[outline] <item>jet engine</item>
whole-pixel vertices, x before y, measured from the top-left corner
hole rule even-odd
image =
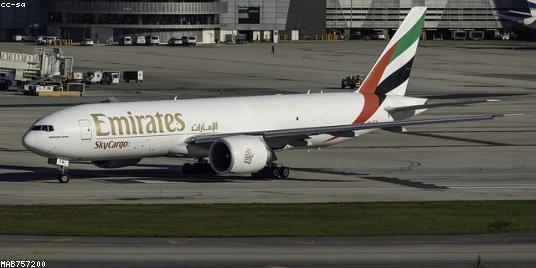
[[[264,168],[269,160],[271,159],[271,152],[262,138],[261,137],[241,135],[237,136],[225,137],[214,142],[209,149],[209,159],[212,167],[218,174],[235,173],[254,173]]]
[[[140,159],[121,159],[119,160],[105,160],[93,161],[92,163],[96,166],[100,168],[120,168],[135,165],[142,160]]]

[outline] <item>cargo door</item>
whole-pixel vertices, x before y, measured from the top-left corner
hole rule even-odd
[[[79,120],[79,124],[81,133],[81,140],[91,140],[92,138],[92,133],[89,120]]]

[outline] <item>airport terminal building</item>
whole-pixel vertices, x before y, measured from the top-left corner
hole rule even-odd
[[[424,39],[452,39],[464,37],[468,38],[472,35],[483,34],[489,39],[501,34],[515,30],[523,30],[523,26],[499,19],[495,14],[506,13],[512,10],[528,12],[527,0],[512,0],[506,1],[492,0],[370,0],[326,0],[326,26],[329,31],[339,32],[359,38],[360,35],[367,36],[380,33],[392,35],[408,13],[412,6],[427,6]]]
[[[224,39],[226,34],[246,34],[249,40],[271,40],[273,34],[285,34],[287,30],[295,29],[306,34],[321,34],[325,32],[325,19],[311,19],[324,17],[325,1],[321,0],[156,0],[47,0],[48,20],[48,33],[54,35],[69,39],[79,40],[89,38],[101,42],[111,42],[127,35],[158,35],[161,40],[167,40],[172,37],[179,37],[183,35],[196,36],[200,42],[213,43]]]
[[[199,42],[212,43],[224,40],[225,36],[231,34],[245,34],[250,41],[272,41],[276,34],[278,39],[291,39],[297,36],[301,39],[315,39],[327,33],[333,33],[354,37],[392,34],[401,22],[412,6],[423,5],[428,6],[424,38],[431,39],[451,39],[458,34],[483,34],[487,38],[493,38],[502,33],[522,29],[523,26],[500,20],[495,14],[512,10],[528,11],[526,0],[501,1],[497,0],[27,0],[24,8],[0,8],[0,40],[8,40],[15,34],[45,34],[78,41],[88,38],[101,43],[118,41],[124,36],[147,35],[158,35],[163,43],[172,37],[179,37],[183,35],[196,36]]]

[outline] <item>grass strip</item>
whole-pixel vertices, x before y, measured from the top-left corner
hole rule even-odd
[[[200,237],[287,236],[321,236],[430,235],[498,233],[532,232],[536,230],[536,201],[459,201],[455,202],[408,202],[386,203],[324,203],[302,204],[191,204],[169,205],[60,205],[0,206],[0,234],[35,235],[119,236]]]

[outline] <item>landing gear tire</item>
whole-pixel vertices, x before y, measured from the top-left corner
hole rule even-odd
[[[189,163],[185,163],[183,166],[182,170],[183,174],[199,174],[204,175],[215,174],[214,170],[212,168],[209,163],[194,163],[193,165]]]
[[[59,182],[64,184],[69,182],[70,180],[70,176],[68,174],[68,170],[67,166],[60,166],[60,167],[58,171],[58,176],[57,178]]]
[[[288,178],[288,177],[290,173],[290,169],[286,167],[282,166],[283,167],[273,166],[268,166],[257,172],[250,175],[253,176],[251,177],[261,179],[259,178],[272,179],[279,178],[284,179]]]
[[[58,177],[58,181],[61,183],[68,183],[70,180],[70,176],[67,174],[59,174]]]
[[[193,169],[192,168],[192,164],[188,163],[185,163],[182,167],[182,173],[185,174],[191,174]]]
[[[269,172],[269,177],[272,178],[279,178],[280,173],[279,172],[279,168],[276,166],[272,166],[274,167],[270,167],[267,171]]]
[[[279,170],[279,177],[283,179],[289,178],[288,177],[290,173],[290,169],[286,167],[280,167]]]
[[[214,174],[214,172],[212,168],[209,163],[203,163],[202,166],[202,173],[205,174]]]
[[[202,167],[200,163],[196,163],[194,164],[193,164],[192,168],[192,172],[190,173],[195,174],[201,174],[202,172]]]

